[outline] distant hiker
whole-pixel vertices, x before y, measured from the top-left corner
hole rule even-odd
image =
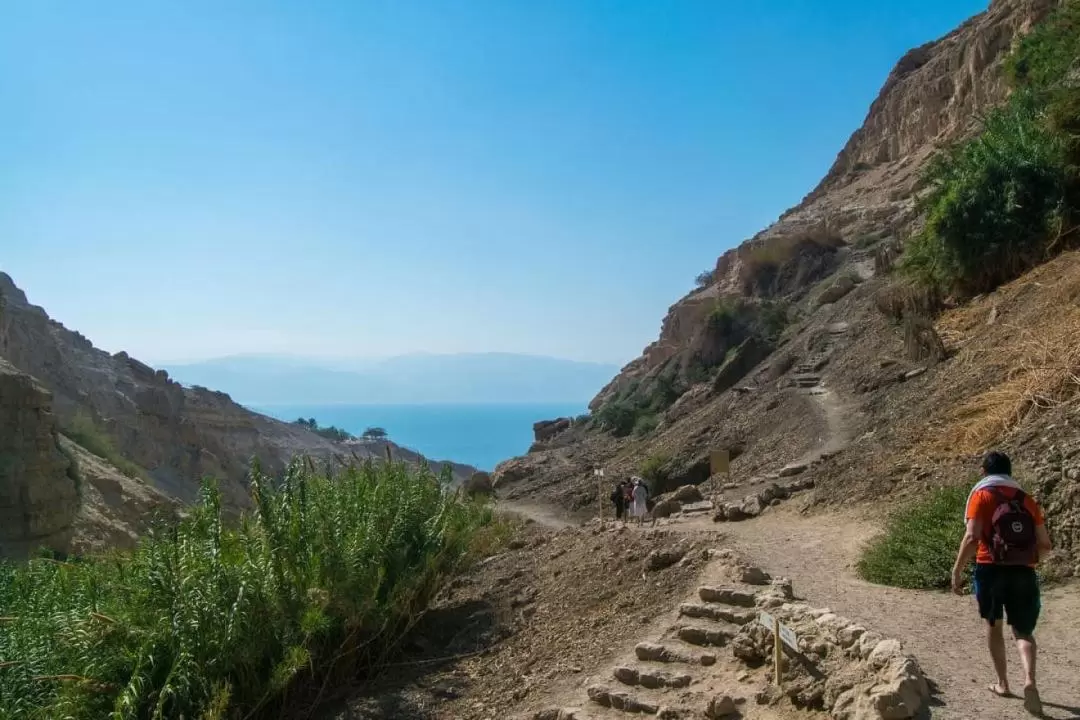
[[[1035,567],[1042,553],[1049,551],[1052,546],[1044,521],[1043,511],[1012,477],[1011,460],[1003,453],[995,451],[987,454],[982,462],[983,478],[969,493],[965,512],[966,532],[960,546],[952,574],[952,590],[960,595],[963,569],[974,557],[973,588],[981,618],[988,622],[988,644],[998,681],[988,686],[990,691],[1001,697],[1010,697],[1002,619],[1006,618],[1013,631],[1025,673],[1024,690],[1024,708],[1033,715],[1041,715],[1041,702],[1036,684],[1036,644],[1033,633],[1040,611],[1040,594]]]
[[[624,504],[627,518],[631,515],[633,504],[633,479],[631,478],[623,481],[622,486],[624,497]]]
[[[624,515],[628,508],[627,495],[626,489],[627,481],[623,480],[616,484],[611,494],[610,498],[615,508],[615,516],[617,520],[624,519]]]
[[[633,516],[636,517],[639,525],[643,524],[645,516],[648,512],[647,507],[648,491],[641,479],[635,477],[633,481],[633,488],[632,492],[633,502]]]

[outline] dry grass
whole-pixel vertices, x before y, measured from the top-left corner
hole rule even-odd
[[[749,267],[770,266],[781,266],[794,258],[805,245],[818,245],[823,247],[836,248],[844,245],[843,239],[834,231],[830,229],[826,222],[818,226],[803,231],[774,236],[749,245],[743,259],[744,263]]]
[[[1068,401],[1080,395],[1080,270],[1080,254],[1070,253],[1002,288],[996,296],[946,314],[941,323],[942,334],[963,347],[955,358],[960,384],[990,380],[991,386],[960,403],[947,413],[944,428],[935,428],[932,447],[939,452],[950,454],[979,452],[996,442],[1032,414]],[[987,324],[993,307],[1009,320]]]
[[[934,288],[908,280],[894,280],[875,292],[873,299],[876,307],[884,316],[898,322],[908,317],[932,318],[943,308],[944,300]]]

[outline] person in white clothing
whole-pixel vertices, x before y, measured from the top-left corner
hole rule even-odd
[[[637,518],[638,525],[642,525],[647,512],[647,500],[648,492],[639,478],[634,479],[632,496],[633,500],[632,511],[633,516]]]

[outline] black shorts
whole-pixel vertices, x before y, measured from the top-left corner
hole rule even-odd
[[[1016,634],[1029,636],[1033,633],[1041,608],[1038,580],[1035,570],[1031,567],[984,564],[977,564],[973,576],[973,587],[981,617],[992,624],[1002,619],[1004,615]]]

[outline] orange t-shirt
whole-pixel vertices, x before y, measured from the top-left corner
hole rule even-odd
[[[982,535],[978,539],[978,546],[976,558],[976,564],[993,564],[993,557],[986,541],[992,521],[994,512],[1000,501],[994,494],[998,493],[1006,500],[1012,500],[1018,491],[1014,488],[1006,487],[983,488],[973,494],[966,508],[965,520],[977,518],[981,521]],[[1025,496],[1024,505],[1028,512],[1033,516],[1036,526],[1044,525],[1044,515],[1042,509],[1030,495]]]

